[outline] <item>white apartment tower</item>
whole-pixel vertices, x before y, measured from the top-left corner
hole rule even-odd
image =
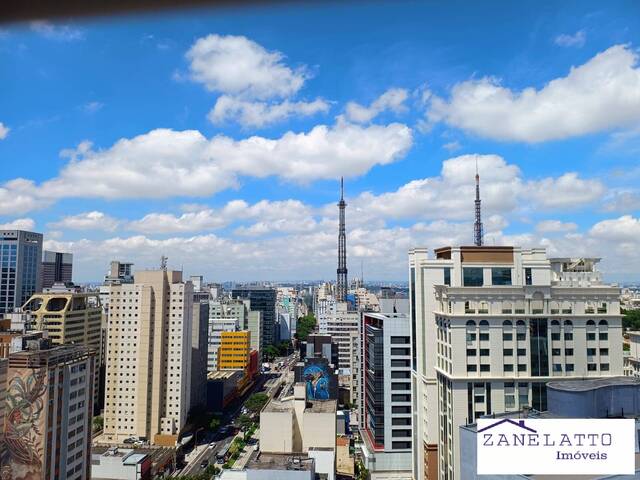
[[[525,249],[502,246],[464,246],[435,249],[435,257],[429,257],[426,249],[416,248],[409,252],[410,278],[410,318],[412,326],[413,479],[463,480],[460,474],[459,426],[471,422],[484,415],[518,410],[525,406],[540,410],[546,410],[546,383],[550,381],[619,376],[623,374],[622,331],[618,287],[604,284],[596,267],[599,258],[548,258],[544,249]]]
[[[105,442],[119,442],[130,437],[145,439],[156,445],[174,446],[185,423],[190,403],[190,368],[192,331],[193,287],[190,281],[182,282],[182,271],[153,270],[135,272],[133,283],[111,285],[110,292],[107,343],[106,392],[104,438]]]

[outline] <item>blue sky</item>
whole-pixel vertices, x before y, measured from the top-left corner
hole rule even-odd
[[[638,280],[640,145],[640,7],[634,2],[567,2],[493,3],[359,2],[340,4],[189,10],[150,16],[123,16],[89,21],[39,22],[5,26],[0,31],[0,158],[0,224],[44,231],[48,247],[75,253],[77,281],[100,280],[111,258],[134,261],[139,268],[157,265],[161,253],[169,256],[169,263],[212,280],[333,278],[335,269],[337,179],[346,177],[349,267],[371,279],[405,279],[407,248],[471,242],[473,171],[477,160],[482,181],[486,243],[547,247],[551,255],[602,255],[602,268],[612,280]]]

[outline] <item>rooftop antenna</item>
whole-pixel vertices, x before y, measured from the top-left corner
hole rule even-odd
[[[481,207],[480,192],[478,166],[478,160],[476,156],[476,173],[475,177],[476,187],[475,210],[474,237],[474,242],[475,246],[483,246],[483,225],[481,219]]]
[[[160,268],[161,270],[166,271],[167,269],[167,263],[168,257],[167,257],[164,255],[162,255],[161,258]]]
[[[338,247],[338,265],[337,272],[336,295],[338,301],[342,302],[346,301],[347,283],[346,243],[345,213],[346,203],[344,200],[344,192],[343,177],[341,177],[340,184],[340,200],[338,204],[339,210],[339,224]]]

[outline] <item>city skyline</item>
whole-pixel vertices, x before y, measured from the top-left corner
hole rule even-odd
[[[1,227],[43,232],[45,250],[74,253],[74,281],[99,281],[113,259],[135,262],[135,269],[157,267],[161,255],[168,255],[171,267],[212,280],[275,280],[335,277],[338,221],[339,178],[345,176],[349,270],[373,280],[405,280],[409,248],[473,244],[475,167],[480,175],[485,245],[546,246],[550,256],[601,256],[605,278],[616,281],[639,281],[640,212],[637,154],[640,150],[640,67],[638,63],[637,5],[622,2],[603,11],[594,1],[554,8],[553,15],[530,6],[506,6],[491,19],[479,24],[482,6],[468,6],[469,17],[457,18],[455,6],[426,6],[405,2],[368,5],[365,11],[355,5],[264,7],[212,11],[188,10],[174,14],[129,17],[54,24],[45,21],[1,27],[0,56],[7,67],[0,75],[4,88],[0,93]]]

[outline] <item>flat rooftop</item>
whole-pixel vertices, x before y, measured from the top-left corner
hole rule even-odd
[[[308,471],[313,469],[314,461],[306,455],[260,453],[259,454],[250,459],[245,468],[248,470],[301,470]]]
[[[633,386],[640,387],[640,378],[629,376],[616,376],[616,377],[567,381],[552,381],[547,384],[547,387],[557,390],[572,392],[583,392],[596,389],[614,386]]]
[[[243,374],[243,370],[221,370],[219,371],[210,372],[206,375],[208,380],[226,380],[238,375],[239,374]]]
[[[329,400],[321,401],[317,400],[315,401],[307,401],[306,403],[305,412],[318,413],[337,413],[337,400]],[[279,413],[293,411],[294,405],[294,399],[289,399],[283,401],[273,400],[267,404],[263,412],[272,412]]]

